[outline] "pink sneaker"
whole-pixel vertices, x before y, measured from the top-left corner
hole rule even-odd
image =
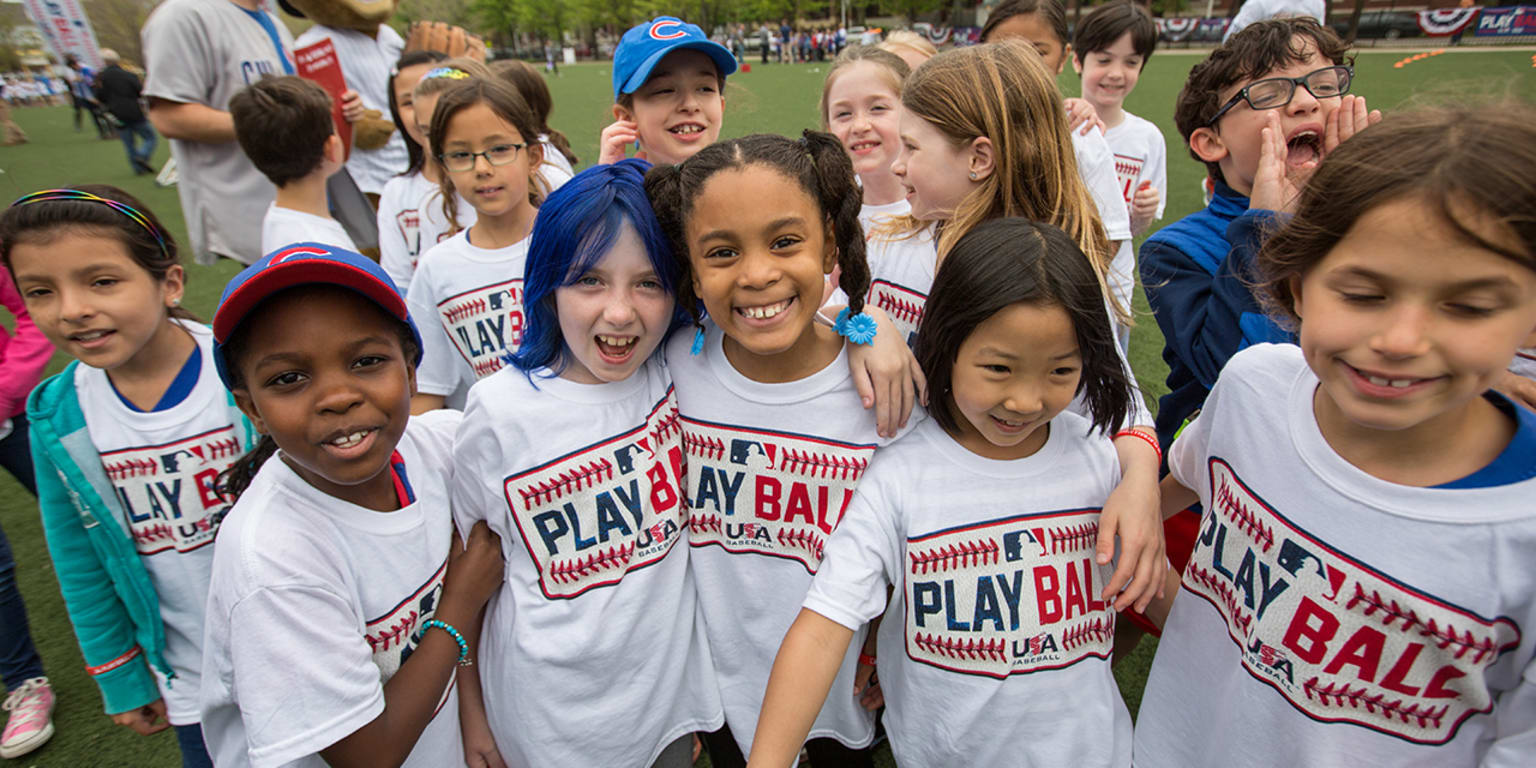
[[[38,677],[29,680],[9,694],[0,708],[12,713],[0,737],[0,758],[13,758],[30,753],[40,747],[51,738],[55,730],[50,718],[56,699],[46,677]]]

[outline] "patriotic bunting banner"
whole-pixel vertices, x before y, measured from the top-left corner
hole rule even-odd
[[[1449,36],[1457,33],[1468,27],[1481,9],[1475,8],[1447,8],[1418,11],[1418,24],[1421,30],[1428,36]]]

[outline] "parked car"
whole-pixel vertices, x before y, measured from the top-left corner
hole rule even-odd
[[[1412,11],[1366,11],[1361,14],[1357,38],[1368,39],[1396,39],[1404,37],[1418,37],[1424,35],[1418,24],[1417,13]],[[1340,15],[1336,14],[1329,24],[1341,37],[1347,33],[1349,22],[1348,14]]]

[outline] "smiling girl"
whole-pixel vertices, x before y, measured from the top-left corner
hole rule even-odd
[[[905,61],[894,54],[874,47],[856,46],[844,50],[830,67],[824,84],[821,105],[823,127],[839,140],[849,155],[862,188],[863,206],[858,217],[867,235],[881,219],[908,214],[910,210],[901,181],[890,169],[901,149],[898,120],[902,85],[910,71]]]

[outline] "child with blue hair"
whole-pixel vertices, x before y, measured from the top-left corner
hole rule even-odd
[[[681,434],[671,376],[656,348],[683,319],[675,298],[680,272],[645,194],[642,177],[649,164],[633,159],[587,169],[547,198],[533,227],[524,276],[525,337],[508,366],[472,387],[455,444],[454,516],[464,524],[483,519],[502,536],[507,577],[470,644],[480,646],[478,673],[461,674],[463,735],[470,764],[546,765],[691,766],[692,732],[719,729],[724,716],[702,626],[696,620],[696,592],[688,562]]]

